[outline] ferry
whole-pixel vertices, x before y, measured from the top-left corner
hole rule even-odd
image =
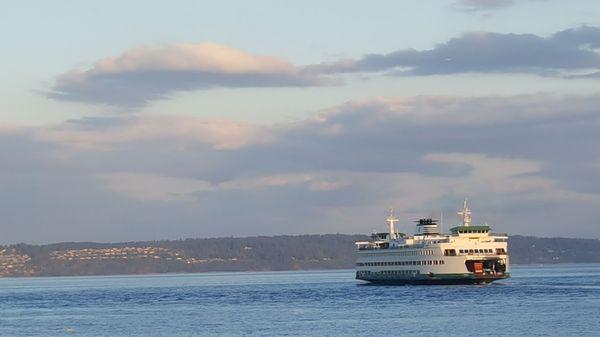
[[[356,241],[356,279],[378,284],[484,284],[510,277],[508,246],[508,235],[503,233],[492,233],[490,225],[472,225],[472,212],[465,197],[462,210],[457,213],[462,219],[462,224],[451,228],[448,234],[440,233],[437,219],[421,219],[416,222],[416,232],[412,237],[397,231],[394,224],[399,221],[394,215],[392,210],[386,220],[388,227],[388,232],[374,232],[369,241]]]

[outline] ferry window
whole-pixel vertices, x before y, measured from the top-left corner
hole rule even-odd
[[[456,250],[454,249],[447,249],[444,251],[444,255],[447,256],[455,256],[456,254]]]
[[[473,254],[474,252],[473,248],[472,250],[471,248],[469,251],[470,254]]]

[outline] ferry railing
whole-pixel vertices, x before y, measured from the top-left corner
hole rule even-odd
[[[508,234],[506,233],[489,233],[490,236],[504,237],[508,237]]]

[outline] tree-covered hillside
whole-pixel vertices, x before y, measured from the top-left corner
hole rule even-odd
[[[232,238],[218,238],[112,243],[96,243],[88,242],[35,245],[22,244],[0,247],[0,276],[42,276],[128,274],[227,271],[256,271],[353,268],[355,260],[354,241],[367,239],[361,235],[329,234],[331,235],[314,235]],[[512,236],[509,240],[509,248],[512,264],[584,262],[600,262],[600,240],[594,239],[542,238],[521,236]]]

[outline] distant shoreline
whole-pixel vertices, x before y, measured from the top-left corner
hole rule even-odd
[[[0,247],[0,277],[92,276],[134,275],[220,272],[259,272],[329,270],[353,269],[355,264],[354,241],[366,239],[365,235],[330,234],[314,235],[298,235],[262,236],[239,238],[219,238],[129,242],[115,243],[69,242],[41,245],[18,244]],[[512,265],[553,265],[571,263],[600,263],[600,241],[596,239],[544,238],[515,235],[509,238],[509,250]]]

